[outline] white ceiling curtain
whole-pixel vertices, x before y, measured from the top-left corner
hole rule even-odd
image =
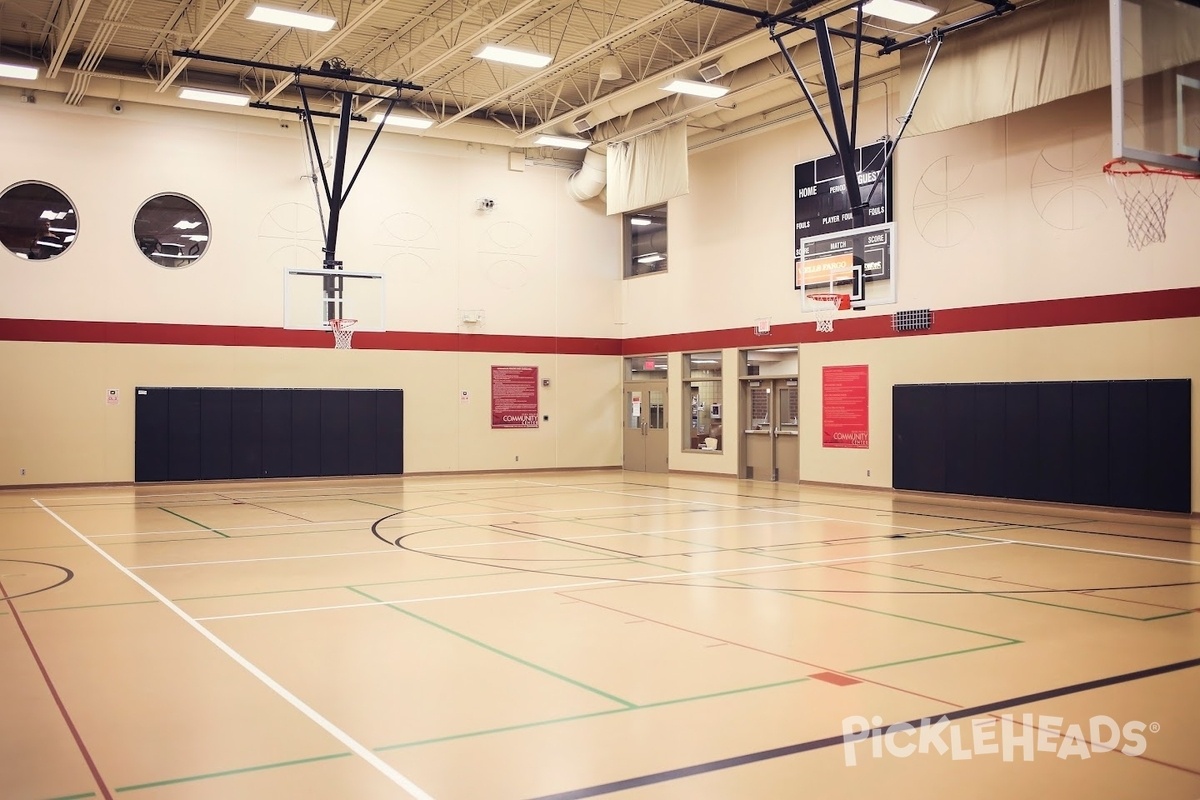
[[[1108,8],[1106,0],[1059,0],[1024,9],[1010,17],[947,37],[916,107],[908,134],[931,133],[1005,115],[1108,85],[1110,81]],[[926,54],[926,47],[910,47],[901,53],[900,98],[906,104],[910,99]]]
[[[659,204],[689,193],[689,181],[686,124],[681,122],[624,142],[610,144],[607,149],[607,214],[612,215],[640,209]]]

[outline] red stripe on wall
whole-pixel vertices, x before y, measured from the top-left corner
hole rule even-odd
[[[623,341],[623,353],[640,354],[718,349],[722,347],[748,348],[795,344],[1036,328],[1194,317],[1200,316],[1200,286],[1169,290],[935,310],[933,325],[928,330],[900,332],[891,329],[891,315],[859,316],[853,311],[838,312],[832,334],[816,333],[815,323],[792,323],[773,327],[767,336],[757,336],[750,324],[743,328],[636,338]]]
[[[288,330],[276,328],[142,323],[15,319],[0,319],[0,340],[53,342],[312,348],[332,348],[332,333],[308,330]],[[518,336],[415,332],[357,332],[353,339],[353,348],[404,351],[431,351],[593,355],[620,355],[620,340],[578,337]]]
[[[892,330],[890,315],[859,316],[853,311],[839,312],[833,333],[817,334],[814,322],[791,323],[775,326],[767,336],[756,335],[752,326],[625,339],[417,332],[359,332],[354,335],[353,348],[382,350],[590,355],[622,355],[758,347],[841,341],[1195,317],[1200,316],[1200,286],[1169,290],[935,310],[933,328],[922,331],[899,332]],[[332,336],[329,332],[258,327],[18,319],[0,318],[0,340],[20,341],[315,348],[332,348]]]

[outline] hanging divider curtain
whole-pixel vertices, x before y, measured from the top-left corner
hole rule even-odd
[[[609,145],[607,151],[607,214],[612,215],[656,205],[689,192],[689,181],[686,124],[679,123],[623,142]]]

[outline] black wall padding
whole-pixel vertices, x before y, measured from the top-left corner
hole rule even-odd
[[[253,478],[263,476],[263,391],[259,389],[233,389],[231,400],[232,411],[231,428],[231,478]]]
[[[1006,453],[1005,444],[1006,394],[1003,385],[981,384],[976,386],[975,430],[976,446],[975,453],[977,461],[975,469],[978,480],[978,494],[986,496],[1001,496],[1005,480]],[[954,442],[954,447],[960,447],[960,442]]]
[[[285,389],[264,389],[262,393],[262,477],[289,477],[294,475],[292,464],[292,391]]]
[[[201,401],[199,389],[181,388],[169,388],[168,422],[168,481],[185,481],[200,479],[200,446],[201,438],[200,419]]]
[[[1072,388],[1070,382],[1038,383],[1037,452],[1037,463],[1038,484],[1035,499],[1045,501],[1060,500],[1071,496],[1072,486],[1071,480],[1072,448]]]
[[[1147,447],[1149,426],[1148,411],[1148,384],[1144,381],[1112,382],[1109,387],[1109,492],[1111,505],[1132,508],[1145,508],[1148,501],[1149,462],[1152,456]]]
[[[1001,496],[1022,499],[1035,499],[1038,492],[1038,448],[1037,443],[1038,421],[1038,388],[1036,384],[1008,384],[1005,393],[1005,410],[1003,430],[1005,439],[1002,489]]]
[[[348,427],[349,429],[348,394],[347,390],[321,390],[320,398],[320,475],[336,476],[349,474]]]
[[[402,474],[404,470],[403,439],[404,415],[403,394],[402,390],[379,390],[377,394],[377,474]]]
[[[1148,473],[1147,506],[1152,508],[1185,513],[1193,510],[1190,505],[1191,477],[1191,383],[1187,380],[1159,380],[1148,383],[1148,449],[1151,455]]]
[[[200,412],[200,449],[201,459],[200,478],[207,480],[224,479],[232,476],[232,389],[205,389],[200,392],[201,407]]]
[[[403,391],[397,390],[177,388],[137,387],[135,405],[135,480],[139,482],[268,477],[300,477],[391,474],[403,473]]]
[[[1132,381],[902,385],[893,386],[893,471],[895,488],[1153,510],[1186,512],[1191,510],[1191,380],[1138,380]]]
[[[946,491],[945,429],[943,425],[946,409],[947,386],[941,385],[920,385],[894,388],[893,399],[893,474],[897,487],[939,492]]]
[[[1067,501],[1075,503],[1095,505],[1108,505],[1109,499],[1108,470],[1109,452],[1108,441],[1108,382],[1074,383],[1072,387],[1073,398],[1072,433],[1072,491]]]
[[[138,388],[135,393],[135,481],[166,481],[169,474],[169,389],[146,389]]]
[[[968,384],[946,386],[946,405],[944,421],[946,441],[955,442],[957,446],[946,450],[945,491],[956,494],[981,494],[981,484],[978,472],[976,450],[977,425],[975,420],[976,406],[976,386]]]
[[[321,396],[318,390],[293,389],[292,394],[292,429],[291,433],[292,455],[292,476],[312,476],[321,475]]]
[[[376,435],[377,421],[377,410],[376,399],[379,392],[367,390],[349,390],[348,395],[348,421],[347,432],[348,454],[348,473],[356,475],[367,475],[379,473],[376,456],[378,444]]]

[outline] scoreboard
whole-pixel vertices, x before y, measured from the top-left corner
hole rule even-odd
[[[795,256],[798,261],[802,256],[802,243],[805,238],[854,229],[855,225],[846,192],[846,186],[840,161],[835,154],[796,164],[794,170],[795,236]],[[860,190],[866,203],[865,227],[892,222],[891,203],[892,178],[890,159],[885,169],[884,164],[888,143],[885,139],[856,149],[854,156]],[[887,279],[890,275],[890,264],[884,263],[866,279]],[[796,289],[802,288],[797,280]],[[864,195],[871,191],[870,199]]]

